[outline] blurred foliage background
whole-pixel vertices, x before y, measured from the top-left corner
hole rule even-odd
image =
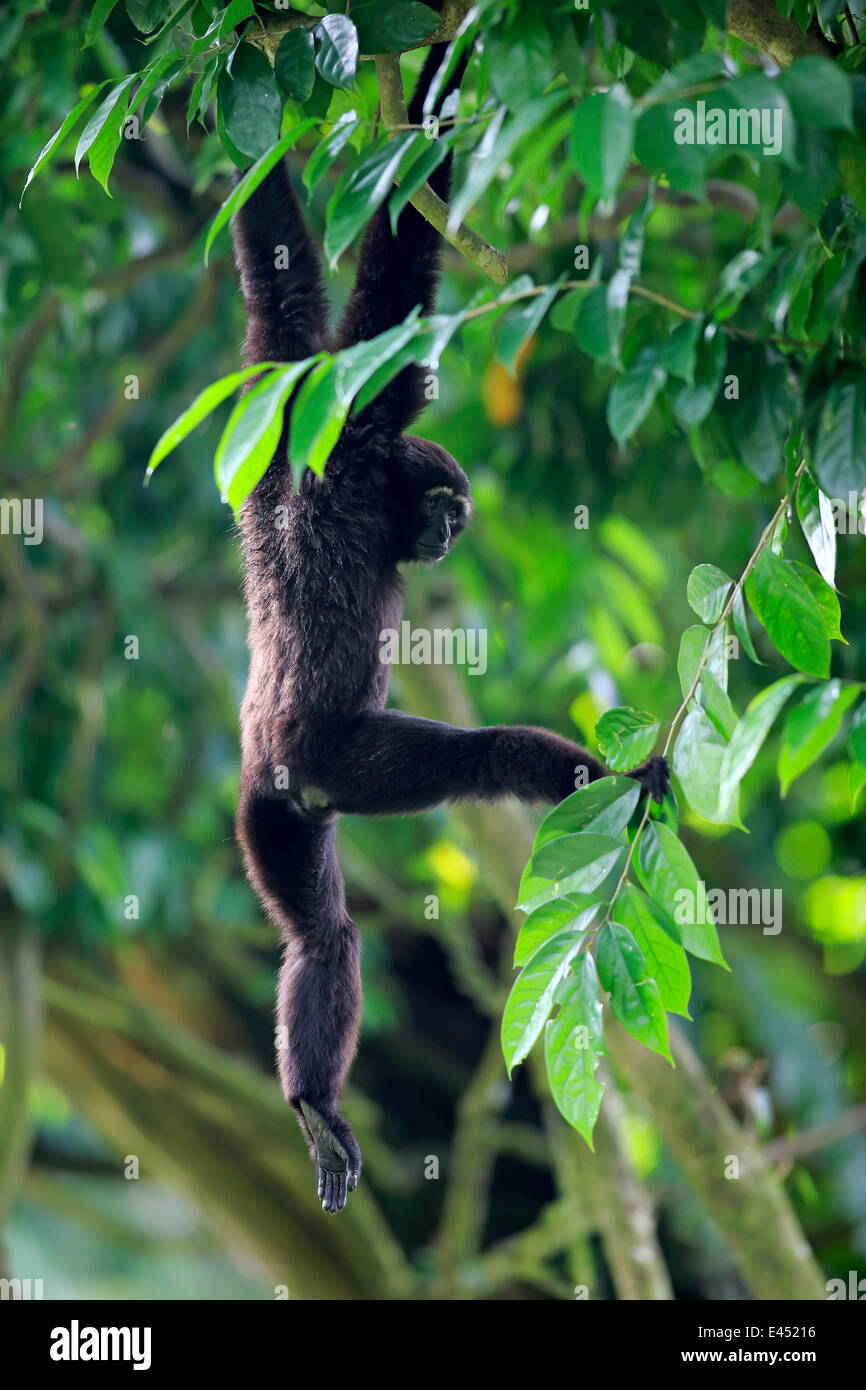
[[[121,5],[95,45],[81,53],[86,5],[9,4],[0,31],[6,79],[0,94],[3,496],[44,498],[44,543],[0,536],[0,785],[1,1064],[0,1195],[4,1275],[43,1279],[45,1298],[155,1298],[386,1297],[562,1298],[584,1284],[594,1298],[634,1297],[617,1208],[649,1213],[670,1283],[655,1295],[694,1299],[756,1296],[645,1100],[616,1068],[608,1139],[596,1159],[555,1114],[531,1065],[507,1083],[497,1036],[516,919],[511,907],[537,815],[511,807],[341,824],[341,854],[352,912],[364,931],[363,1035],[345,1106],[366,1157],[362,1188],[338,1222],[322,1218],[300,1136],[272,1073],[272,1004],[278,945],[242,875],[232,828],[238,775],[237,708],[245,677],[244,621],[233,523],[212,482],[212,449],[229,407],[142,487],[146,459],[158,435],[204,385],[237,365],[243,318],[226,240],[203,270],[201,236],[227,191],[232,166],[215,139],[185,124],[186,91],[170,91],[139,141],[123,142],[108,197],[91,177],[76,179],[67,148],[17,207],[26,172],[85,84],[130,67],[140,40]],[[485,321],[468,327],[441,362],[441,395],[419,426],[458,456],[472,478],[476,520],[446,568],[411,576],[405,613],[415,625],[487,628],[489,665],[483,677],[448,668],[395,668],[392,700],[402,709],[462,723],[537,722],[590,744],[595,719],[611,703],[673,713],[680,701],[676,661],[689,569],[706,560],[739,574],[780,495],[774,485],[708,488],[680,430],[653,412],[636,443],[618,451],[604,421],[606,386],[596,366],[548,323],[527,346],[514,379],[495,360]],[[866,976],[866,841],[849,804],[845,753],[834,748],[779,801],[771,739],[743,786],[748,834],[691,820],[684,837],[709,886],[783,889],[784,929],[773,937],[747,926],[720,929],[731,974],[696,962],[689,1039],[734,1117],[762,1143],[826,1276],[847,1278],[866,1251]],[[681,304],[698,306],[746,239],[753,208],[678,198],[654,213],[645,240],[643,283]],[[571,268],[581,191],[572,174],[560,179],[549,218],[551,171],[540,161],[495,217],[493,197],[476,214],[478,228],[542,283]],[[837,673],[865,680],[866,618],[862,535],[841,536],[838,573],[847,641]],[[479,286],[477,270],[448,252],[440,305],[456,311]],[[732,663],[733,695],[741,708],[764,682],[744,661]],[[598,226],[592,254],[612,258],[619,227]],[[310,216],[317,231],[339,164],[317,190]],[[335,304],[346,297],[351,255],[330,282]],[[579,505],[589,507],[589,529],[574,526]]]

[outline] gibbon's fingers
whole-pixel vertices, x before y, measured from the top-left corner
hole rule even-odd
[[[644,792],[650,796],[659,805],[670,790],[670,769],[667,759],[662,756],[653,756],[644,764],[637,768],[630,770],[627,775],[639,781]]]
[[[317,1169],[317,1192],[325,1212],[333,1215],[345,1207],[348,1193],[357,1187],[359,1172],[351,1164],[347,1150],[333,1132],[320,1112],[307,1102],[300,1100],[299,1105],[315,1146]]]

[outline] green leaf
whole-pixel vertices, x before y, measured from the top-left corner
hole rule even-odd
[[[625,860],[625,847],[619,840],[607,835],[583,832],[559,837],[542,846],[531,858],[522,876],[517,905],[521,910],[528,912],[553,899],[577,893],[591,894]]]
[[[606,416],[610,430],[620,447],[634,434],[648,414],[660,389],[666,381],[667,373],[660,359],[660,348],[656,345],[649,345],[641,350],[630,368],[616,380],[608,397]]]
[[[565,931],[584,932],[590,928],[599,910],[601,901],[589,894],[572,894],[543,904],[529,915],[520,928],[514,954],[514,967],[523,967],[547,941]]]
[[[222,497],[229,502],[236,513],[268,468],[279,443],[283,427],[283,412],[287,400],[300,378],[318,358],[311,357],[272,372],[237,403],[220,440],[215,457],[215,477]]]
[[[844,715],[859,695],[859,689],[855,684],[844,686],[837,678],[807,692],[803,699],[789,711],[784,725],[778,767],[782,796],[786,796],[792,782],[813,764],[839,731]]]
[[[609,921],[600,933],[596,957],[598,972],[602,985],[610,993],[610,1004],[614,1015],[627,1031],[640,1042],[664,1056],[673,1064],[668,1041],[667,1023],[658,985],[650,976],[644,955],[631,933],[625,926],[615,921]]]
[[[681,424],[688,428],[702,423],[711,410],[721,384],[727,355],[727,337],[714,322],[706,325],[698,344],[693,384],[685,382],[673,393],[673,406],[676,415]]]
[[[354,0],[351,13],[357,32],[361,52],[367,55],[402,51],[421,43],[439,24],[439,15],[427,5],[410,0],[406,0],[399,6],[395,6],[392,0]]]
[[[807,56],[782,69],[775,80],[784,92],[800,123],[822,129],[844,128],[853,131],[852,89],[849,77],[833,62],[819,56]]]
[[[840,629],[841,615],[840,601],[837,594],[815,570],[796,561],[790,562],[795,572],[802,580],[814,598],[822,615],[825,633],[828,639],[845,641]]]
[[[75,126],[84,113],[108,83],[109,79],[105,79],[89,91],[66,116],[60,126],[45,145],[29,172],[21,194],[20,207],[24,194],[38,171],[46,164],[66,136]]]
[[[221,72],[217,86],[217,100],[225,131],[232,144],[244,155],[254,160],[266,153],[279,139],[282,114],[282,99],[269,62],[264,53],[250,44],[242,43],[235,53],[230,74],[227,68]]]
[[[509,1077],[514,1069],[528,1054],[541,1032],[554,1003],[554,997],[561,982],[568,974],[573,961],[585,943],[585,934],[580,932],[564,932],[549,941],[536,952],[517,978],[508,997],[503,1015],[501,1036],[503,1052]]]
[[[289,454],[296,480],[307,466],[321,476],[328,457],[339,439],[348,411],[348,406],[342,408],[337,401],[335,358],[326,355],[324,359],[307,377],[301,386],[294,401],[291,417]]]
[[[205,242],[204,259],[207,265],[210,248],[219,232],[239,210],[272,169],[305,131],[316,123],[311,116],[294,127],[274,145],[260,156],[234,187],[229,196],[222,204],[209,228]]]
[[[217,33],[220,39],[224,38],[241,23],[255,14],[255,7],[251,0],[230,0],[229,4],[219,17]]]
[[[381,144],[367,148],[340,180],[327,208],[327,223],[323,247],[330,267],[335,268],[340,256],[377,208],[382,204],[402,170],[415,156],[416,150],[423,138],[419,132],[405,132],[392,140],[385,139]]]
[[[613,364],[615,359],[615,351],[611,343],[609,324],[607,298],[607,286],[601,285],[587,291],[578,310],[574,327],[576,341],[581,349],[589,355],[603,363]]]
[[[75,153],[74,162],[76,174],[79,173],[80,163],[84,156],[94,145],[103,130],[107,128],[109,141],[116,134],[118,142],[120,137],[119,130],[120,124],[115,128],[110,120],[137,75],[133,74],[125,78],[111,89],[87,124],[79,139]],[[123,106],[124,115],[128,104],[128,97]]]
[[[609,198],[616,192],[631,155],[634,132],[634,117],[630,97],[625,87],[618,83],[604,93],[597,93],[581,100],[575,112],[569,140],[569,153],[571,161],[581,178],[592,191],[604,198]]]
[[[616,771],[628,770],[641,764],[651,753],[658,735],[659,723],[651,714],[628,707],[615,707],[605,712],[596,723],[595,735],[602,758]]]
[[[694,116],[695,104],[692,98],[681,98],[662,104],[654,104],[643,110],[637,122],[634,138],[634,152],[637,159],[648,171],[665,174],[673,187],[702,199],[704,195],[704,183],[711,166],[718,159],[718,149],[704,145],[677,142],[676,135],[680,121],[679,113],[687,107]]]
[[[429,179],[431,175],[447,157],[457,135],[457,129],[444,132],[437,140],[424,139],[423,148],[413,147],[414,152],[410,163],[400,171],[400,183],[389,198],[388,205],[392,234],[396,235],[399,216],[412,197]]]
[[[752,249],[748,249],[740,252],[725,266],[721,273],[719,289],[709,308],[710,315],[717,321],[723,321],[731,316],[747,293],[767,274],[773,263],[771,259]]]
[[[636,808],[640,794],[640,785],[633,779],[626,777],[604,777],[577,790],[563,800],[547,814],[537,831],[533,849],[537,850],[559,836],[585,831],[614,837],[622,833]]]
[[[603,1020],[598,977],[592,955],[586,951],[579,959],[576,984],[571,988],[556,1017],[548,1022],[545,1029],[545,1062],[552,1096],[562,1115],[582,1136],[592,1149],[592,1134],[599,1113],[604,1086],[595,1078],[599,1057],[606,1053],[603,1035]]]
[[[119,0],[94,0],[85,32],[84,42],[82,46],[85,49],[91,45],[99,32],[105,25],[116,5]]]
[[[866,488],[866,382],[861,374],[856,379],[831,385],[816,431],[814,443],[814,466],[820,488],[831,498],[847,498],[849,491],[860,491]]]
[[[564,272],[555,282],[541,289],[540,293],[522,305],[513,307],[503,318],[498,333],[496,357],[508,370],[511,374],[515,376],[515,362],[522,347],[537,330],[555,297],[560,284],[565,278]]]
[[[371,339],[366,339],[326,360],[311,373],[298,392],[292,411],[290,456],[297,475],[307,466],[320,475],[337,442],[354,399],[363,386],[383,365],[396,356],[417,332],[418,306],[402,323]]]
[[[169,8],[168,0],[125,0],[125,8],[130,19],[134,26],[141,32],[147,33],[151,32],[159,25]]]
[[[730,738],[737,724],[737,716],[727,693],[716,680],[711,671],[705,668],[702,672],[698,689],[701,697],[701,705],[725,741]]]
[[[728,575],[712,564],[701,564],[691,571],[687,586],[687,597],[689,604],[702,620],[710,625],[718,622],[724,609],[733,582]]]
[[[686,849],[666,825],[656,821],[649,821],[642,832],[638,852],[638,872],[644,887],[650,896],[667,914],[679,928],[682,944],[690,954],[728,968],[723,958],[713,917],[707,902],[704,886]]]
[[[553,113],[567,98],[568,91],[558,90],[550,94],[526,103],[521,110],[506,121],[506,108],[502,107],[495,113],[470,160],[466,178],[451,200],[447,228],[449,234],[455,232],[467,213],[497,176],[503,165],[509,161],[516,148],[538,127],[551,118]]]
[[[856,762],[866,765],[866,702],[863,702],[855,712],[850,725],[848,739],[848,750],[851,756]]]
[[[160,462],[185,438],[220,404],[250,377],[275,369],[279,364],[267,362],[256,364],[226,376],[213,383],[200,393],[193,402],[160,437],[149,458],[147,468],[147,478],[151,475]]]
[[[677,667],[683,698],[689,694],[710,636],[709,629],[700,625],[693,625],[684,631],[681,638],[677,663]]]
[[[801,475],[797,488],[796,502],[798,515],[805,538],[820,573],[828,585],[835,586],[836,538],[833,510],[829,500],[813,481],[811,473],[807,470]]]
[[[810,589],[791,564],[763,548],[747,582],[747,594],[750,605],[776,648],[794,668],[808,675],[824,677],[829,676],[830,660],[830,641],[826,634],[824,615]]]
[[[354,109],[340,115],[331,130],[308,157],[302,177],[309,193],[313,192],[326,171],[349,142],[362,123]]]
[[[698,343],[700,342],[705,322],[701,313],[692,318],[676,326],[661,347],[661,360],[671,374],[681,379],[689,385],[693,387]]]
[[[145,125],[153,111],[160,102],[167,87],[187,65],[187,60],[179,49],[171,49],[155,58],[140,75],[142,79],[129,106],[129,114],[134,113],[139,107],[143,107],[141,124]],[[208,70],[207,66],[195,84],[200,93],[204,85]],[[217,63],[219,55],[214,55],[213,63]],[[187,126],[192,122],[189,118]]]
[[[517,15],[507,28],[501,24],[484,37],[484,57],[489,83],[495,97],[514,111],[527,100],[540,96],[554,76],[554,58],[551,37],[547,29],[530,14],[526,16]]]
[[[629,219],[620,242],[619,253],[619,268],[625,271],[632,280],[640,274],[646,226],[655,206],[655,183],[651,180],[643,200]]]
[[[688,1007],[691,988],[690,970],[687,956],[680,942],[679,932],[665,912],[636,886],[627,883],[616,900],[616,916],[630,932],[644,956],[650,974],[658,986],[664,1010],[689,1018]]]
[[[737,788],[757,755],[777,716],[791,694],[803,681],[802,676],[788,676],[769,686],[752,699],[731,737],[722,764],[720,779],[720,799],[723,804],[732,798]]]
[[[735,633],[750,659],[757,664],[763,664],[758,657],[749,631],[744,599],[742,590],[742,586],[739,582],[735,589],[731,614]]]
[[[314,59],[315,41],[312,33],[307,28],[296,28],[285,34],[278,47],[274,59],[274,73],[281,91],[294,101],[303,102],[309,98],[313,90],[316,69]]]
[[[344,15],[328,14],[319,22],[314,31],[316,49],[315,54],[315,65],[322,78],[333,87],[350,88],[354,86],[359,56],[359,44],[357,30],[351,19]]]
[[[726,744],[702,708],[695,706],[689,712],[681,724],[673,750],[673,766],[690,806],[705,819],[714,823],[740,825],[738,810],[734,801],[724,803],[720,802],[720,774]]]
[[[781,470],[785,440],[798,410],[798,395],[793,377],[787,365],[781,362],[771,364],[764,360],[756,363],[755,373],[740,385],[743,393],[736,409],[731,415],[731,430],[740,456],[748,468],[763,482],[770,482]]]
[[[173,11],[166,16],[159,28],[143,41],[148,47],[156,42],[162,35],[179,23],[194,6],[198,0],[182,0],[181,4]],[[246,0],[249,14],[254,13],[254,7],[251,0]]]
[[[858,762],[853,762],[849,770],[849,795],[852,814],[857,814],[861,807],[866,796],[866,766]]]

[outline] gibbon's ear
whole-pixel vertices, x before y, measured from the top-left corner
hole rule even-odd
[[[441,244],[440,234],[409,204],[399,215],[396,236],[391,231],[387,201],[377,211],[369,223],[361,248],[356,279],[336,336],[338,349],[375,336],[402,322],[416,305],[424,316],[432,312],[435,306]],[[354,421],[354,429],[391,439],[402,433],[424,408],[423,369],[415,365],[407,366]],[[430,48],[409,107],[409,123],[421,125],[425,96],[445,54],[445,44]],[[452,159],[450,153],[429,178],[432,189],[446,202],[449,194]],[[466,61],[459,65],[437,99],[436,112],[448,94],[460,86]]]

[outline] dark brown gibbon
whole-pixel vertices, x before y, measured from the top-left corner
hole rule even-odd
[[[241,523],[249,622],[250,674],[242,709],[242,774],[237,828],[250,881],[285,941],[276,1008],[279,1066],[285,1097],[295,1110],[318,1170],[318,1194],[325,1212],[341,1211],[361,1172],[361,1154],[350,1128],[338,1110],[341,1086],[355,1050],[361,998],[358,928],[349,916],[335,845],[340,813],[379,815],[421,811],[447,801],[518,797],[526,801],[558,803],[584,782],[607,775],[604,767],[576,744],[543,729],[524,727],[459,728],[385,709],[390,669],[380,659],[380,633],[400,627],[401,564],[442,560],[466,525],[471,508],[469,479],[442,447],[404,432],[423,407],[422,370],[410,365],[365,408],[350,417],[320,479],[307,469],[294,491],[285,435],[268,470],[242,508]],[[329,335],[320,261],[284,166],[274,169],[239,211],[234,226],[236,257],[248,315],[247,362],[292,361],[368,339],[401,322],[416,305],[426,315],[434,309],[439,257],[439,234],[409,205],[392,234],[386,205],[375,214],[364,237],[355,286],[335,337]],[[424,96],[442,57],[435,47],[429,54],[408,113],[413,124],[421,122]],[[659,800],[667,786],[667,766],[660,758],[631,773]],[[446,159],[430,178],[435,191],[447,201],[451,170]],[[290,251],[287,270],[274,266],[281,244]]]

